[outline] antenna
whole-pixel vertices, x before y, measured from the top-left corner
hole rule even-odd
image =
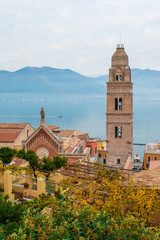
[[[120,39],[120,43],[118,45],[117,43],[117,48],[124,48],[124,44],[121,43],[121,35],[119,41]]]
[[[120,37],[120,46],[121,44],[121,35]]]

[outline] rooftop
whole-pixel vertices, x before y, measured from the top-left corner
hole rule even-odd
[[[160,143],[150,143],[146,144],[145,148],[144,153],[155,153],[153,154],[157,153],[155,154],[160,154]]]
[[[28,123],[0,123],[0,129],[23,129],[27,124]]]
[[[14,142],[14,141],[18,135],[19,135],[22,130],[27,124],[28,123],[0,123],[0,142],[4,142],[9,143]]]
[[[74,130],[61,130],[58,134],[58,136],[69,137],[73,136],[74,135],[81,134],[81,132]]]

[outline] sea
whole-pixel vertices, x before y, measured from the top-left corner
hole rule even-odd
[[[60,127],[60,129],[74,129],[84,133],[88,132],[90,137],[95,137],[99,139],[106,139],[106,95],[70,95],[60,96],[56,94],[45,95],[39,94],[34,95],[30,93],[2,93],[0,96],[0,123],[11,122],[28,122],[36,129],[40,123],[40,111],[42,106],[45,111],[45,120],[47,125],[55,125]],[[133,127],[134,143],[143,144],[151,142],[160,142],[160,101],[144,100],[133,99],[133,109],[134,113],[133,118]],[[143,162],[144,146],[142,145],[133,145],[133,156],[136,154],[140,154],[141,160]]]

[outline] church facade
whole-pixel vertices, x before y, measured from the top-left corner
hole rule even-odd
[[[52,159],[58,155],[64,157],[62,156],[67,157],[69,165],[79,160],[89,161],[94,158],[94,162],[97,158],[97,139],[93,138],[89,138],[88,133],[85,134],[75,130],[59,130],[59,127],[54,126],[50,125],[47,126],[45,123],[45,114],[43,109],[42,107],[40,114],[41,114],[41,118],[40,125],[30,136],[22,141],[23,149],[24,147],[25,151],[30,150],[34,151],[40,159],[43,159],[43,157],[48,157]]]
[[[128,157],[132,157],[133,139],[133,98],[131,76],[131,71],[128,62],[128,57],[124,49],[124,45],[118,44],[115,52],[112,57],[111,63],[111,67],[109,70],[109,80],[107,83],[107,101],[106,124],[106,149],[107,151],[106,164],[112,166],[119,166],[119,168],[123,168],[128,158]]]

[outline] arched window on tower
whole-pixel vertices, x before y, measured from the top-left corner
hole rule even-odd
[[[115,98],[115,110],[118,110],[118,100],[119,99]]]
[[[118,131],[118,138],[121,138],[122,136],[122,128],[123,127],[119,126]]]
[[[119,110],[122,110],[122,98],[120,98],[119,101],[119,107],[118,105]]]
[[[120,159],[117,159],[117,164],[120,164]]]
[[[115,126],[115,138],[118,138],[118,128],[119,127]]]
[[[117,74],[115,80],[118,81],[122,81],[122,75],[121,74]]]
[[[118,126],[115,126],[115,138],[122,138],[122,127],[120,126],[116,127]]]
[[[115,138],[119,137],[118,136],[118,127],[116,125],[115,130]]]

